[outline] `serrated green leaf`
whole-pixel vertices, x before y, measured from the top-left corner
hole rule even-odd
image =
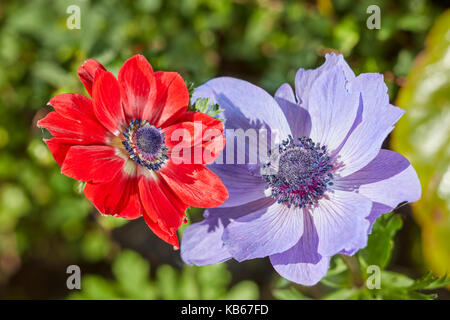
[[[195,89],[195,87],[194,83],[189,81],[185,80],[185,83],[189,93],[189,97],[191,98],[193,93]]]
[[[388,265],[391,255],[394,243],[393,238],[397,232],[402,226],[402,221],[399,215],[391,214],[385,214],[377,219],[372,229],[372,232],[369,236],[367,247],[359,251],[358,256],[363,272],[369,265],[375,265],[383,269]]]
[[[218,120],[223,122],[225,120],[217,117],[225,111],[217,104],[214,104],[210,102],[209,98],[200,98],[195,101],[194,105],[190,107],[190,111],[191,110],[204,113]]]
[[[390,271],[383,271],[381,274],[381,289],[368,290],[376,297],[382,299],[391,299],[414,300],[432,300],[438,297],[436,294],[427,294],[420,291],[423,290],[429,290],[439,288],[447,285],[450,283],[450,279],[445,277],[441,278],[435,276],[430,273],[425,274],[422,278],[415,280],[412,279],[403,274]]]
[[[442,277],[438,277],[434,275],[430,272],[427,272],[423,277],[415,281],[414,282],[409,288],[411,290],[430,290],[444,287],[450,285],[450,278],[446,275]]]

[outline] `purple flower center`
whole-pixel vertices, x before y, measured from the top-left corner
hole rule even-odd
[[[301,137],[296,141],[290,136],[278,146],[278,152],[275,156],[271,156],[271,161],[267,163],[263,166],[263,178],[266,183],[266,188],[271,190],[271,196],[277,199],[278,203],[285,203],[288,207],[293,206],[301,208],[315,204],[321,198],[332,182],[333,176],[331,172],[332,165],[325,146],[321,146],[312,142],[311,138]]]
[[[163,138],[159,130],[152,126],[145,126],[139,128],[136,132],[136,142],[139,149],[143,152],[149,154],[155,154],[159,151],[161,147],[163,142]]]
[[[122,143],[129,154],[131,159],[138,164],[154,171],[159,170],[164,163],[169,159],[167,152],[168,148],[164,145],[164,134],[157,128],[149,124],[148,121],[143,121],[139,119],[131,121],[123,134],[125,138]]]

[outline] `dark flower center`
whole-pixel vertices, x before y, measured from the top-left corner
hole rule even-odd
[[[167,152],[168,148],[164,145],[164,134],[157,128],[149,124],[148,121],[143,121],[139,119],[131,121],[126,129],[123,133],[124,139],[122,143],[129,154],[131,159],[137,163],[151,170],[159,170],[164,163],[169,159]]]
[[[283,141],[278,148],[276,154],[271,153],[271,160],[263,166],[262,176],[267,184],[265,188],[270,188],[272,197],[276,198],[278,203],[285,203],[288,207],[293,206],[301,208],[315,204],[321,198],[332,182],[333,176],[331,172],[332,165],[325,146],[321,146],[312,142],[310,138],[303,137],[295,141],[290,135],[289,138]]]
[[[145,126],[139,128],[136,132],[136,142],[139,149],[145,153],[149,154],[153,154],[158,153],[163,143],[163,138],[159,130],[152,126]]]

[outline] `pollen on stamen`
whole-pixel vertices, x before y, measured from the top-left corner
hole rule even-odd
[[[149,124],[147,120],[136,119],[131,121],[123,133],[124,140],[122,142],[125,149],[129,154],[129,156],[134,162],[151,170],[155,171],[159,170],[162,166],[169,158],[167,154],[167,148],[164,143],[164,133],[159,129]]]
[[[272,197],[276,199],[278,203],[285,203],[288,207],[292,206],[300,208],[313,205],[323,196],[325,192],[333,183],[332,165],[326,147],[315,143],[310,138],[302,137],[296,141],[290,136],[278,146],[275,158],[272,157],[272,161],[266,163],[263,167],[262,176],[266,184],[266,189],[270,189]],[[277,172],[270,172],[264,169],[272,168],[273,171],[274,159],[277,163]]]

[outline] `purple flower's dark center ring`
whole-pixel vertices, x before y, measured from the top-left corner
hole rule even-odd
[[[262,177],[266,183],[266,189],[270,188],[272,197],[276,199],[278,203],[285,203],[288,207],[292,206],[300,208],[313,205],[322,197],[327,189],[332,185],[333,176],[330,171],[333,167],[329,156],[325,146],[320,146],[320,144],[315,144],[310,138],[302,137],[296,141],[290,136],[278,146],[276,157],[271,151],[271,160],[263,165]],[[273,169],[275,166],[277,170],[274,173]]]
[[[129,154],[130,158],[136,163],[149,169],[155,171],[159,170],[164,163],[169,159],[167,152],[168,148],[164,145],[164,133],[159,129],[149,124],[146,120],[137,119],[131,121],[123,133],[124,139],[122,143]]]

